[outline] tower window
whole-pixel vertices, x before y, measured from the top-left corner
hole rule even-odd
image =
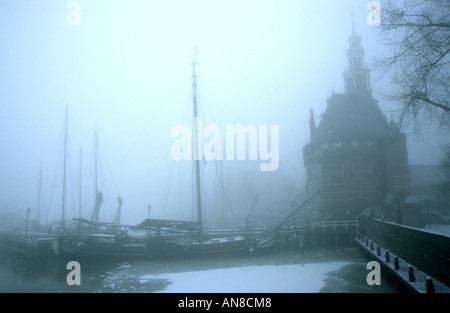
[[[354,177],[354,165],[352,164],[343,164],[344,177]]]

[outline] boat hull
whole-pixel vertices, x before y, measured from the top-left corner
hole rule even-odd
[[[146,240],[138,240],[130,238],[111,235],[91,234],[87,234],[85,235],[63,235],[54,238],[53,249],[56,254],[61,257],[75,259],[89,259],[116,260],[120,258],[148,258],[148,245]]]
[[[177,240],[169,240],[162,238],[153,238],[149,240],[149,255],[153,258],[166,258],[189,257],[212,255],[228,255],[235,254],[244,255],[252,253],[254,250],[254,241],[244,238],[228,238],[208,239],[201,241],[189,238]]]

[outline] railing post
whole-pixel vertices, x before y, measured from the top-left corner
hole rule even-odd
[[[414,270],[411,264],[410,266],[409,264],[408,269],[408,273],[409,281],[411,282],[415,282],[416,280],[414,273]]]
[[[427,276],[426,279],[426,289],[427,293],[435,293],[435,288],[432,280],[431,277]]]

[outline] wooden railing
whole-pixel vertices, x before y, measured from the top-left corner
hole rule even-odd
[[[354,229],[358,229],[358,220],[346,220],[342,221],[329,221],[315,222],[311,222],[312,231],[313,230],[318,228],[323,230],[332,228],[335,232],[338,228],[344,228],[345,230]]]

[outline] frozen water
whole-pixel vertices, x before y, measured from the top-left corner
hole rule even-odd
[[[327,279],[326,273],[339,270],[342,267],[351,263],[345,262],[334,262],[330,263],[278,265],[253,266],[197,271],[178,273],[161,273],[157,275],[145,275],[140,277],[141,283],[147,280],[162,279],[172,282],[161,292],[176,293],[188,292],[193,293],[226,293],[230,292],[239,293],[248,293],[252,292],[261,293],[312,293],[318,292],[325,286],[324,279]]]

